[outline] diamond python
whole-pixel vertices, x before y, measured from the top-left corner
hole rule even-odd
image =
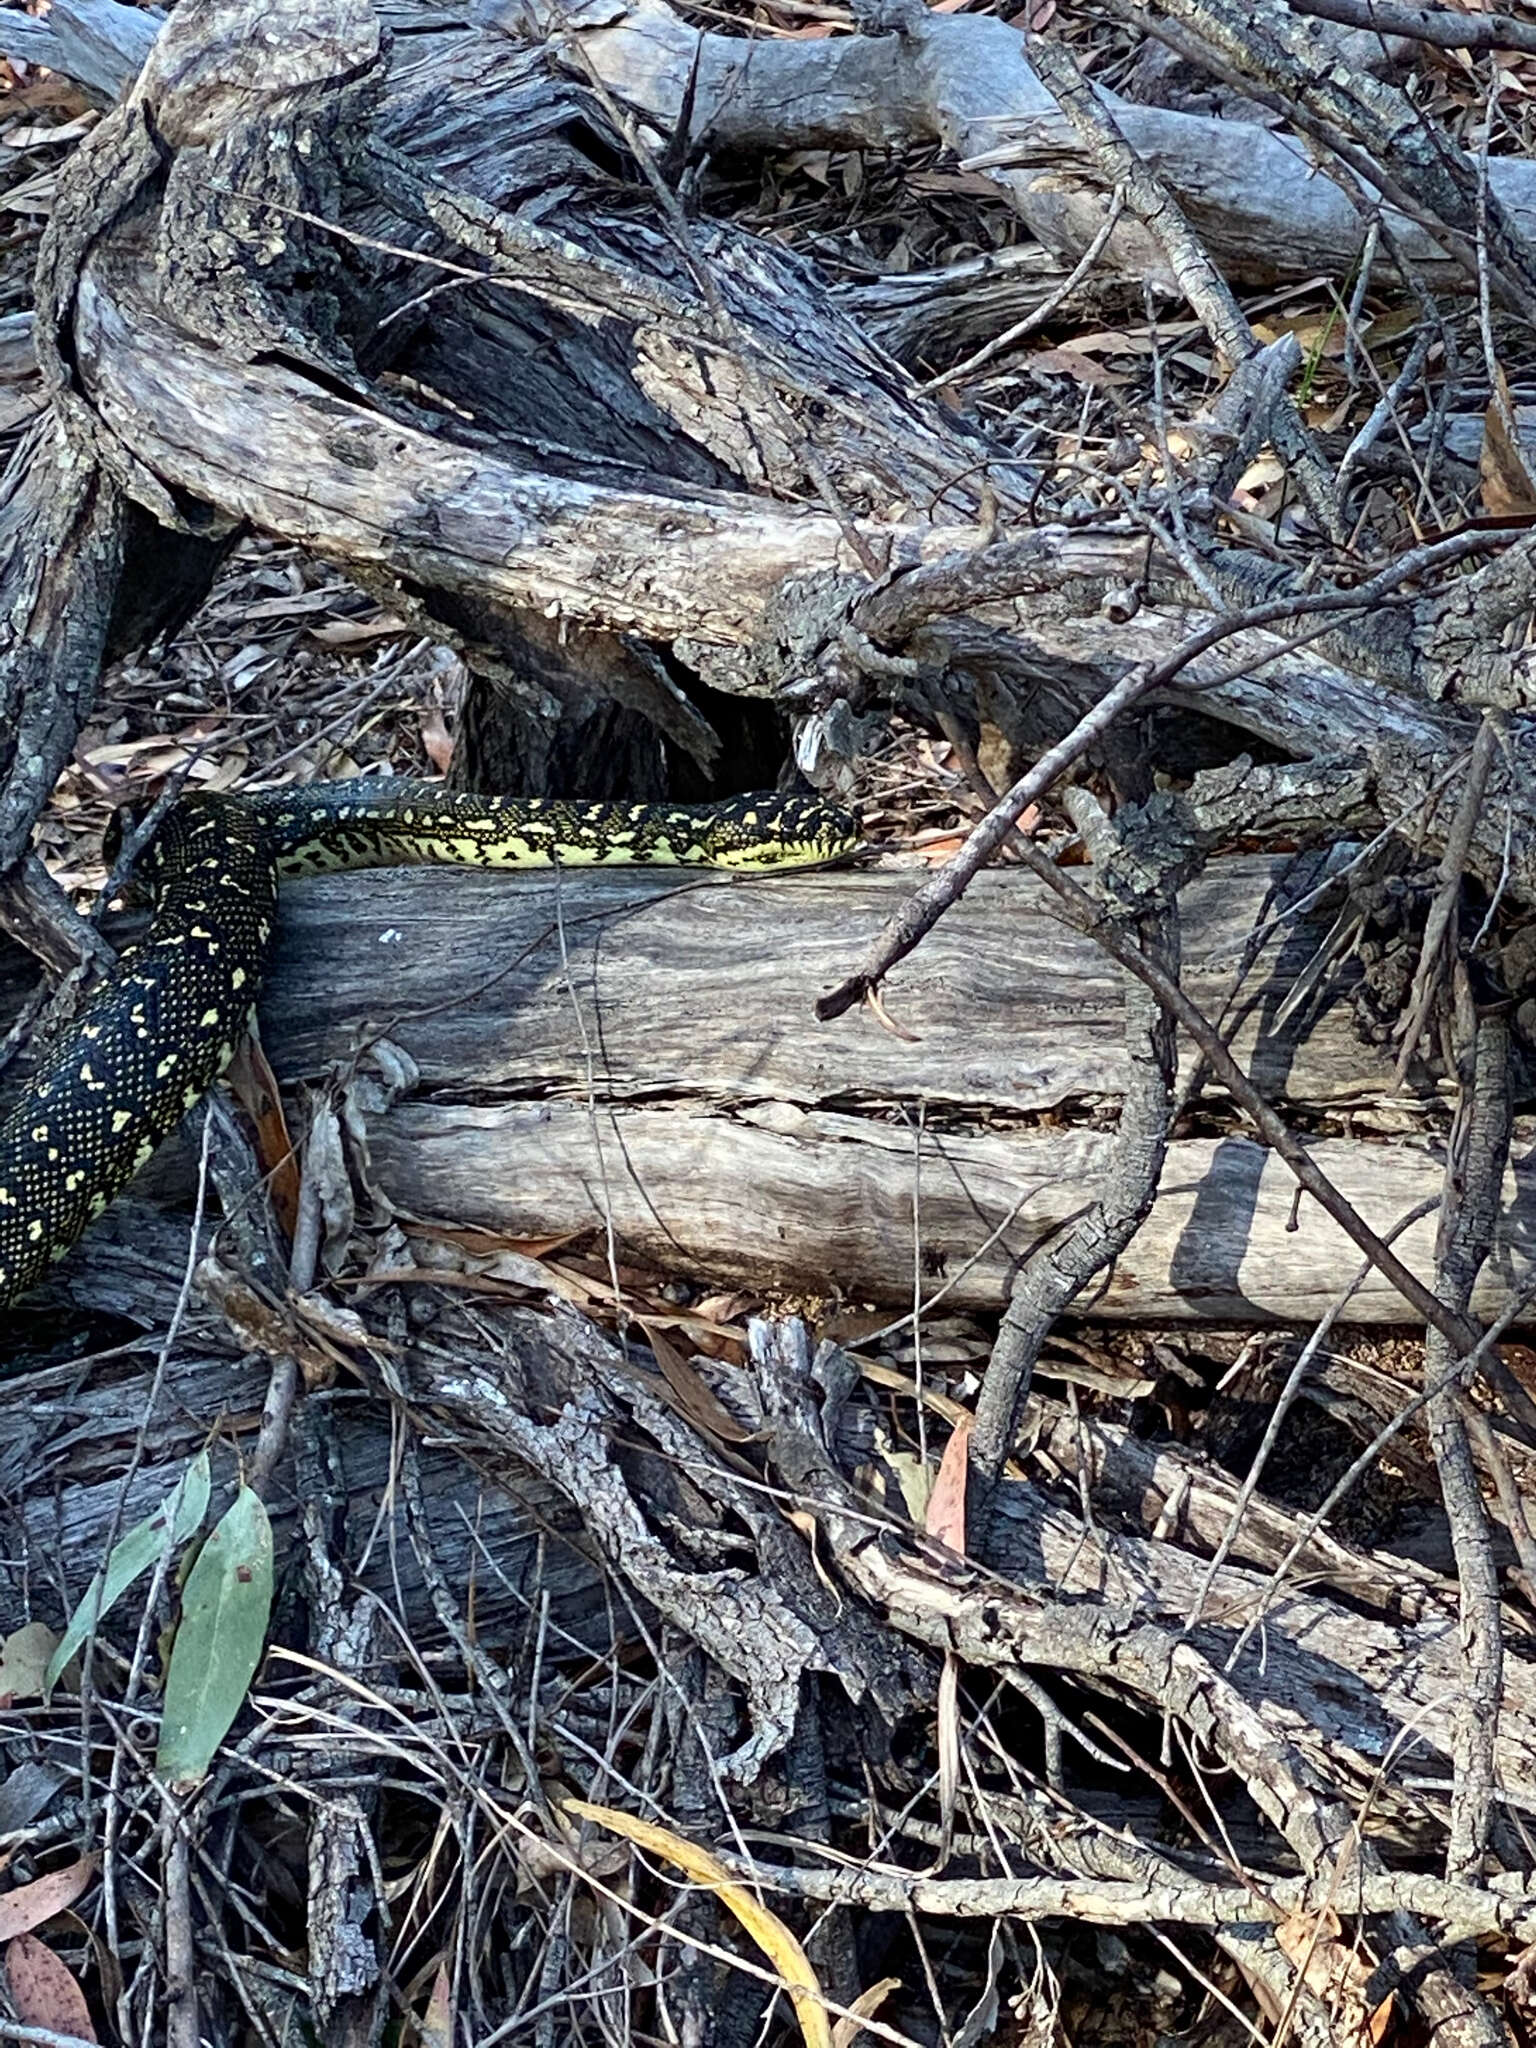
[[[446,792],[435,785],[369,778],[242,797],[206,794],[181,799],[170,810],[139,868],[154,905],[149,928],[43,1058],[0,1130],[0,1308],[19,1300],[124,1187],[229,1063],[253,1016],[273,926],[280,877],[397,864],[448,864],[511,869],[560,865],[701,865],[750,870],[811,865],[849,851],[859,839],[852,815],[816,799],[761,793],[706,806],[492,798]]]

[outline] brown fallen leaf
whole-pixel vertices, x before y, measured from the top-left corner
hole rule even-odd
[[[963,1557],[966,1543],[966,1483],[968,1450],[973,1425],[968,1416],[953,1431],[945,1448],[938,1473],[929,1496],[925,1518],[925,1532]]]
[[[8,1636],[0,1648],[0,1697],[11,1702],[38,1697],[43,1689],[43,1676],[59,1640],[57,1634],[43,1622],[35,1621],[25,1625]]]
[[[440,1964],[437,1970],[427,2008],[420,2022],[420,2038],[423,2048],[452,2048],[453,2032],[453,2004],[451,1982],[446,1964]]]
[[[0,1941],[11,1941],[39,1926],[74,1903],[95,1877],[99,1860],[94,1854],[89,1854],[60,1869],[0,1895]]]
[[[757,1435],[740,1424],[728,1411],[682,1351],[671,1341],[662,1325],[640,1316],[639,1321],[680,1413],[705,1435],[727,1445],[757,1441]]]
[[[847,2014],[835,2022],[832,2034],[833,2048],[851,2048],[852,2043],[862,2031],[858,2021],[873,2016],[891,1992],[900,1988],[903,1981],[895,1976],[882,1979],[859,1994],[850,2007]]]
[[[1341,2048],[1379,2048],[1391,2021],[1395,2003],[1392,1992],[1374,2007],[1367,2006],[1365,1994],[1372,1973],[1365,1960],[1342,1937],[1341,1921],[1331,1906],[1316,1913],[1295,1913],[1275,1925],[1276,1944],[1302,1975],[1307,1987],[1328,2007],[1332,2040]]]
[[[1062,348],[1048,348],[1031,352],[1023,360],[1023,368],[1037,375],[1066,375],[1078,382],[1096,389],[1122,388],[1134,381],[1130,376],[1111,371],[1100,364],[1089,360],[1080,353]]]
[[[1503,369],[1497,368],[1495,387],[1485,415],[1482,446],[1480,454],[1480,495],[1484,511],[1493,517],[1522,517],[1536,514],[1536,489],[1520,424]]]
[[[297,1228],[301,1176],[283,1111],[278,1082],[255,1035],[247,1034],[235,1053],[227,1074],[228,1082],[256,1129],[257,1154],[266,1172],[268,1191],[280,1226],[291,1241]]]
[[[45,2029],[54,2034],[88,2042],[98,2041],[83,1992],[65,1963],[33,1934],[21,1934],[8,1943],[5,1954],[6,1977],[12,2003],[23,2025]]]
[[[446,724],[441,706],[434,703],[422,717],[420,728],[423,747],[434,767],[441,773],[447,773],[454,750],[454,743]]]

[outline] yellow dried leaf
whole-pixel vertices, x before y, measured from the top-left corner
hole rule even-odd
[[[60,1639],[46,1623],[35,1621],[24,1625],[6,1638],[0,1649],[0,1696],[14,1700],[35,1698],[42,1692],[44,1674]]]
[[[578,1799],[563,1800],[562,1811],[613,1831],[677,1867],[696,1883],[707,1885],[769,1959],[790,1994],[807,2048],[833,2048],[833,2039],[818,1978],[801,1944],[784,1922],[766,1908],[706,1850],[660,1826],[624,1812]]]

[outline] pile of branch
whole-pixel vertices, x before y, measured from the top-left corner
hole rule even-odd
[[[730,698],[776,706],[804,769],[837,793],[893,710],[945,734],[985,815],[946,869],[728,886],[563,875],[511,897],[494,877],[319,883],[293,893],[263,1015],[277,1070],[311,1080],[304,1160],[269,1177],[221,1112],[76,1254],[0,1343],[26,1377],[0,1423],[14,1622],[61,1619],[205,1442],[268,1503],[284,1592],[246,1715],[198,1791],[164,1789],[143,1740],[169,1551],[137,1625],[97,1630],[78,1706],[12,1710],[1,1791],[19,1879],[54,1877],[59,1844],[105,1857],[91,1901],[116,1973],[51,1934],[123,2041],[288,2034],[374,2043],[397,2020],[441,2039],[657,2034],[723,2047],[837,2018],[899,2042],[1142,2021],[1322,2042],[1495,2043],[1527,1995],[1536,1888],[1523,1813],[1536,1728],[1528,1494],[1536,1409],[1507,1338],[1529,1298],[1529,1139],[1514,1126],[1536,876],[1525,644],[1536,587],[1529,541],[1484,522],[1373,550],[1361,540],[1372,450],[1427,375],[1428,339],[1335,461],[1295,393],[1298,345],[1259,336],[1233,287],[1389,267],[1449,361],[1438,293],[1476,285],[1480,339],[1536,285],[1531,165],[1446,145],[1331,22],[1170,0],[1158,33],[1252,104],[1224,120],[1092,90],[1067,43],[895,0],[827,39],[701,33],[659,6],[486,9],[473,25],[297,1],[184,0],[162,31],[112,0],[58,0],[45,21],[6,17],[10,52],[63,67],[112,107],[63,170],[38,272],[33,347],[44,407],[22,425],[0,497],[0,994],[7,1020],[38,1008],[29,953],[62,969],[101,947],[27,848],[112,657],[185,619],[247,527],[313,548],[505,688],[534,787],[555,783],[570,700],[529,676],[529,647],[573,649],[662,757],[717,771]],[[1136,488],[965,424],[877,343],[1003,352],[1053,313],[1135,283],[1188,300],[1225,382],[1173,435],[1159,383]],[[1036,240],[1024,259],[832,292],[780,242],[690,212],[680,197],[734,153],[939,145],[988,180]],[[1182,1433],[1166,1332],[1119,1351],[1105,1324],[1239,1325],[1230,1374],[1260,1415],[1233,1476]],[[1270,529],[1233,495],[1269,447],[1307,523]],[[1409,1322],[1428,1334],[1395,1373],[1341,1350],[1342,1327]],[[1329,1524],[1362,1481],[1399,1480],[1390,1544]],[[1158,788],[1150,743],[1200,731],[1205,766]],[[984,728],[1027,767],[999,791],[977,752]],[[1171,1426],[1077,1393],[1131,1384]],[[1439,1498],[1418,1549],[1405,1500],[1432,1471]],[[1328,1469],[1292,1481],[1326,1410]],[[65,1311],[111,1339],[82,1365]],[[1246,1333],[1288,1326],[1258,1366]]]

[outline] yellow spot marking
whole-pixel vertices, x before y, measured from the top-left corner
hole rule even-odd
[[[120,1108],[113,1111],[112,1122],[112,1131],[114,1135],[119,1134],[130,1125],[133,1119],[131,1113]]]
[[[179,1056],[176,1052],[169,1052],[161,1059],[156,1068],[156,1079],[163,1079],[171,1072],[178,1062]]]
[[[246,980],[246,975],[243,969],[237,967],[233,972],[231,979],[232,986],[237,990],[244,987]]]
[[[26,1234],[29,1242],[36,1243],[42,1240],[43,1234],[43,1225],[40,1220],[34,1219],[28,1225]]]
[[[200,1027],[205,1029],[217,1027],[221,1020],[221,1015],[217,1007],[211,1007],[202,1014],[199,1021]]]
[[[31,1137],[34,1142],[42,1144],[47,1142],[50,1134],[48,1126],[44,1123],[40,1123],[32,1128]]]

